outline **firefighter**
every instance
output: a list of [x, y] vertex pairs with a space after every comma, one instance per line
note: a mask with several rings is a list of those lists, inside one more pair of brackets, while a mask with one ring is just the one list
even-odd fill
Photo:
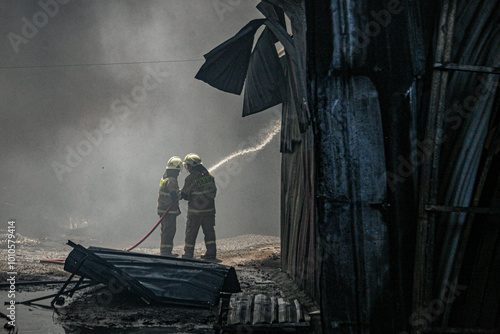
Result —
[[206, 253], [201, 255], [201, 259], [216, 259], [215, 215], [216, 211], [215, 206], [216, 187], [214, 178], [203, 165], [200, 157], [197, 154], [191, 153], [184, 158], [184, 166], [190, 174], [186, 177], [184, 186], [181, 191], [181, 195], [182, 199], [188, 200], [188, 210], [186, 226], [185, 243], [185, 252], [182, 258], [193, 258], [196, 239], [201, 225], [205, 237]]
[[160, 255], [165, 256], [176, 256], [178, 255], [172, 254], [173, 242], [176, 231], [176, 219], [180, 212], [178, 201], [180, 193], [177, 178], [181, 172], [183, 163], [181, 158], [177, 156], [173, 156], [168, 161], [166, 170], [160, 182], [157, 212], [160, 218], [172, 204], [172, 206], [168, 212], [163, 218], [161, 222], [161, 236]]

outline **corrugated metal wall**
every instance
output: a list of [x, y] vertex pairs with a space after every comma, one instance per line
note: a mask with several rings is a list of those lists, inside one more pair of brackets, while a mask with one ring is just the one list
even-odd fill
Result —
[[[405, 330], [400, 309], [401, 274], [395, 271], [401, 263], [392, 256], [400, 243], [390, 244], [391, 236], [399, 242], [401, 233], [396, 224], [389, 224], [392, 220], [387, 191], [387, 172], [392, 166], [386, 166], [387, 157], [397, 155], [409, 142], [408, 124], [400, 128], [394, 127], [411, 119], [405, 94], [413, 83], [413, 64], [408, 39], [408, 14], [399, 12], [390, 18], [397, 28], [391, 32], [402, 37], [397, 47], [388, 34], [392, 31], [386, 31], [361, 43], [356, 34], [370, 22], [370, 10], [384, 10], [382, 2], [331, 1], [308, 3], [308, 70], [316, 132], [315, 150], [317, 166], [317, 219], [321, 261], [320, 281], [324, 331], [340, 333], [387, 333]], [[388, 120], [392, 122], [391, 130], [402, 137], [387, 138], [384, 122]], [[405, 194], [413, 188], [399, 190]], [[408, 215], [409, 207], [401, 215]], [[406, 111], [407, 117], [399, 116]]]
[[307, 100], [307, 85], [304, 74], [306, 69], [305, 34], [305, 11], [303, 6], [289, 3], [280, 3], [290, 19], [294, 38], [295, 54], [286, 54], [286, 98], [283, 104], [281, 143], [282, 160], [281, 189], [281, 230], [282, 252], [282, 266], [285, 271], [292, 276], [309, 295], [318, 300], [320, 296], [319, 284], [320, 262], [319, 249], [317, 245], [317, 229], [315, 217], [315, 170], [314, 137]]
[[[450, 324], [443, 320], [444, 309], [429, 319], [420, 313], [430, 309], [454, 283], [449, 270], [456, 261], [456, 254], [466, 214], [443, 214], [435, 232], [436, 254], [431, 259], [435, 274], [429, 285], [431, 294], [424, 310], [411, 313], [413, 268], [420, 182], [420, 155], [426, 154], [424, 145], [427, 138], [423, 127], [428, 112], [438, 14], [442, 3], [433, 1], [423, 2], [401, 1], [401, 10], [391, 14], [391, 23], [372, 36], [360, 47], [359, 28], [378, 22], [373, 13], [387, 12], [391, 1], [331, 1], [307, 3], [308, 57], [307, 71], [310, 88], [309, 105], [312, 111], [314, 134], [317, 238], [315, 246], [320, 250], [309, 267], [321, 268], [317, 274], [299, 281], [307, 291], [319, 290], [325, 332], [387, 333], [408, 330], [411, 325], [425, 330], [442, 325], [475, 328], [491, 329], [498, 325], [497, 293], [489, 290], [498, 279], [498, 229], [484, 222], [498, 222], [498, 216], [477, 216], [474, 224], [487, 228], [490, 234], [474, 226], [464, 262], [475, 269], [472, 275], [462, 268], [459, 283], [475, 286], [454, 305]], [[459, 72], [451, 76], [444, 126], [443, 154], [439, 183], [440, 205], [469, 206], [488, 152], [484, 147], [487, 136], [493, 137], [494, 120], [490, 120], [495, 92], [484, 93], [474, 101], [474, 115], [469, 114], [458, 123], [456, 116], [462, 111], [452, 106], [458, 101], [471, 102], [479, 82], [494, 82], [493, 76]], [[498, 66], [499, 24], [493, 17], [499, 13], [497, 1], [459, 1], [457, 31], [454, 38], [454, 62], [463, 64]], [[293, 276], [300, 277], [302, 259], [307, 259], [302, 233], [312, 230], [289, 214], [305, 207], [303, 198], [303, 181], [295, 180], [303, 171], [300, 149], [283, 158], [283, 231], [292, 230], [291, 234], [283, 233], [284, 265]], [[494, 201], [484, 201], [486, 207], [499, 206]], [[497, 178], [490, 175], [489, 180], [496, 185]], [[495, 188], [489, 187], [490, 196], [495, 193]]]
[[[314, 50], [309, 50], [308, 75], [313, 79], [309, 87], [313, 89], [307, 101], [312, 111], [312, 123], [306, 132], [300, 133], [296, 115], [304, 101], [299, 94], [289, 94], [283, 108], [282, 155], [282, 261], [284, 269], [322, 306], [324, 332], [369, 332], [371, 328], [378, 328], [378, 332], [385, 333], [395, 329], [395, 312], [398, 301], [398, 280], [391, 280], [391, 260], [389, 244], [389, 230], [386, 218], [386, 157], [379, 97], [374, 81], [377, 73], [369, 66], [367, 49], [347, 56], [344, 47], [348, 40], [345, 35], [346, 27], [360, 24], [361, 13], [368, 11], [368, 7], [361, 3], [348, 5], [341, 1], [330, 4], [326, 2], [311, 4], [307, 7], [313, 20], [308, 20], [307, 45], [302, 24], [293, 34], [296, 50], [306, 55], [305, 45], [313, 46]], [[304, 15], [292, 1], [281, 1], [294, 27], [304, 19]], [[406, 98], [403, 84], [392, 82], [392, 88], [398, 84], [398, 99], [393, 99], [394, 106]], [[288, 70], [288, 79], [299, 83], [307, 77], [294, 76], [297, 72]], [[411, 56], [408, 47], [406, 67], [412, 67]], [[410, 74], [403, 77], [408, 83], [407, 90], [412, 83], [411, 69]], [[327, 16], [333, 10], [337, 17]], [[393, 70], [389, 75], [398, 76]], [[405, 132], [406, 142], [410, 136]], [[386, 71], [381, 76], [389, 76]]]
[[281, 196], [282, 200], [281, 215], [282, 267], [288, 273], [298, 282], [300, 287], [316, 300], [320, 298], [319, 281], [320, 264], [317, 241], [314, 200], [314, 157], [312, 128], [301, 136], [301, 142], [294, 145], [294, 151], [282, 154]]
[[[423, 332], [443, 326], [455, 326], [454, 332], [459, 332], [465, 327], [493, 331], [500, 326], [500, 224], [498, 215], [432, 212], [426, 205], [500, 207], [500, 201], [500, 141], [498, 75], [473, 74], [461, 71], [452, 73], [448, 84], [440, 71], [448, 71], [434, 64], [436, 54], [443, 54], [442, 46], [453, 39], [452, 60], [459, 64], [500, 67], [500, 0], [424, 0], [332, 0], [328, 1], [266, 0], [259, 7], [267, 18], [250, 22], [251, 35], [243, 41], [248, 49], [259, 24], [267, 25], [266, 48], [256, 47], [260, 57], [251, 57], [252, 68], [273, 71], [267, 75], [259, 75], [262, 70], [250, 71], [245, 98], [245, 107], [256, 113], [283, 99], [281, 142], [282, 162], [281, 207], [282, 267], [321, 306], [323, 333], [400, 333], [411, 328]], [[221, 71], [242, 85], [246, 72], [246, 63], [235, 73], [232, 65], [220, 60], [240, 57], [236, 46], [241, 43], [239, 34], [219, 48], [208, 64], [222, 64], [206, 73], [205, 80], [218, 87], [210, 78], [218, 78]], [[261, 55], [274, 51], [270, 41], [270, 30], [286, 48], [283, 74]], [[453, 8], [454, 1], [458, 1], [455, 30], [439, 26], [438, 20], [442, 7]], [[270, 4], [282, 8], [290, 20], [293, 39], [283, 31], [282, 13]], [[284, 74], [284, 100], [277, 82], [262, 84]], [[435, 95], [439, 91], [447, 92], [445, 102], [437, 106]], [[452, 286], [454, 299], [443, 299], [443, 288], [448, 292]], [[492, 67], [478, 70], [500, 72]], [[429, 168], [439, 169], [439, 173], [429, 173]], [[438, 110], [438, 118], [429, 111]]]

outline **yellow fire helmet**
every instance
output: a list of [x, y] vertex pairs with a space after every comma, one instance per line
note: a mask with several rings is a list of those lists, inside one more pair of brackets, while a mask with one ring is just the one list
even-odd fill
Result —
[[181, 158], [177, 156], [173, 156], [168, 160], [166, 169], [169, 170], [179, 170], [180, 173], [182, 170], [182, 166], [183, 162]]
[[201, 159], [198, 155], [193, 153], [190, 153], [185, 157], [184, 162], [184, 166], [187, 168], [188, 165], [193, 167], [194, 166], [201, 164], [202, 164], [202, 160]]

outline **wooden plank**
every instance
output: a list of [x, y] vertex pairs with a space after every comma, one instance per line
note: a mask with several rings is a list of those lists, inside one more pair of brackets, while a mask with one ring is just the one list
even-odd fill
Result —
[[278, 301], [277, 297], [271, 297], [271, 318], [270, 323], [274, 323], [278, 322]]
[[278, 298], [278, 322], [281, 323], [286, 323], [287, 321], [287, 305], [286, 301], [282, 298]]
[[268, 296], [261, 294], [255, 296], [254, 302], [253, 317], [252, 324], [271, 323], [271, 300]]
[[303, 321], [303, 317], [302, 310], [300, 302], [296, 299], [294, 300], [295, 312], [295, 316], [296, 314], [295, 321], [293, 322], [298, 322], [296, 323]]
[[242, 294], [234, 294], [231, 298], [230, 305], [230, 309], [228, 313], [228, 319], [227, 321], [228, 325], [246, 324], [250, 324], [252, 320], [253, 296], [246, 295]]
[[248, 328], [262, 329], [266, 328], [273, 329], [292, 327], [305, 327], [309, 326], [310, 317], [308, 317], [298, 299], [290, 300], [284, 298], [270, 297], [263, 294], [253, 295], [233, 294], [229, 302], [229, 309], [226, 314], [218, 323], [221, 328], [225, 328], [233, 330], [242, 325], [248, 326]]
[[228, 325], [235, 325], [240, 323], [241, 305], [241, 303], [242, 295], [238, 294], [236, 294], [231, 297], [230, 302], [230, 308], [228, 313], [228, 317], [227, 321]]
[[246, 301], [246, 303], [244, 307], [245, 312], [244, 317], [244, 323], [242, 320], [242, 323], [247, 324], [251, 324], [252, 322], [252, 316], [253, 300], [253, 296], [247, 296]]
[[265, 321], [265, 316], [263, 308], [264, 308], [263, 303], [262, 296], [264, 295], [257, 295], [255, 296], [253, 313], [252, 324], [264, 323]]

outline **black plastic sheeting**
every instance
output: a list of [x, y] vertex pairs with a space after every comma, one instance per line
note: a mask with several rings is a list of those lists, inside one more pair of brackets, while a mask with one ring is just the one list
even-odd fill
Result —
[[275, 38], [269, 28], [265, 28], [258, 40], [251, 56], [248, 72], [247, 82], [245, 89], [243, 111], [243, 116], [254, 114], [274, 106], [282, 102], [286, 93], [284, 88], [285, 84], [284, 80], [285, 76], [277, 52], [275, 45]]
[[195, 78], [203, 81], [223, 91], [239, 95], [242, 91], [248, 68], [255, 34], [258, 28], [264, 23], [265, 19], [257, 19], [251, 21], [245, 26], [233, 37], [208, 53], [204, 56], [206, 61], [195, 76]]
[[204, 56], [206, 61], [197, 73], [195, 78], [203, 81], [223, 91], [235, 94], [241, 94], [246, 79], [243, 109], [243, 116], [252, 115], [282, 103], [285, 98], [285, 76], [275, 44], [278, 39], [270, 28], [266, 27], [263, 31], [256, 43], [253, 52], [252, 50], [255, 34], [264, 23], [276, 27], [280, 26], [280, 18], [284, 18], [281, 11], [281, 17], [274, 11], [272, 6], [268, 7], [263, 8], [276, 16], [277, 21], [272, 18], [273, 22], [263, 19], [252, 20], [246, 25], [234, 36], [214, 49]]
[[[195, 78], [203, 81], [223, 91], [236, 94], [240, 94], [245, 84], [243, 111], [243, 117], [251, 115], [268, 109], [283, 102], [281, 141], [280, 151], [289, 153], [293, 151], [293, 145], [301, 141], [301, 133], [305, 133], [310, 124], [311, 117], [307, 101], [307, 90], [305, 81], [297, 79], [305, 76], [305, 53], [297, 42], [305, 33], [305, 19], [303, 13], [303, 8], [292, 6], [288, 8], [289, 16], [293, 23], [292, 29], [293, 37], [287, 32], [283, 8], [262, 1], [257, 7], [267, 18], [252, 20], [246, 25], [234, 36], [205, 55], [206, 61], [197, 73]], [[252, 52], [252, 47], [254, 36], [258, 29], [262, 24], [266, 27], [255, 44]], [[279, 40], [285, 51], [282, 57], [278, 57], [276, 44]]]
[[171, 305], [210, 308], [218, 303], [221, 292], [230, 293], [236, 293], [241, 291], [240, 286], [234, 268], [222, 265], [209, 263], [197, 260], [181, 259], [102, 248], [91, 247], [87, 249], [70, 241], [67, 243], [74, 248], [66, 259], [64, 269], [69, 272], [85, 277], [108, 286], [113, 293], [126, 290], [140, 297], [148, 303], [157, 302]]

